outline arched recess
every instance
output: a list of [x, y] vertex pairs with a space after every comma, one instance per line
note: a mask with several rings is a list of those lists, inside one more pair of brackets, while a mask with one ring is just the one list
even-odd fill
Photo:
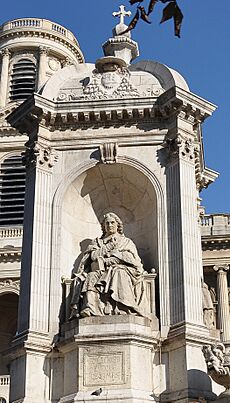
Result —
[[9, 374], [9, 359], [4, 356], [4, 351], [10, 348], [12, 340], [15, 335], [17, 330], [18, 308], [18, 290], [11, 290], [11, 288], [6, 286], [6, 288], [0, 291], [0, 375], [5, 375]]
[[168, 324], [168, 280], [166, 242], [165, 202], [162, 189], [155, 175], [150, 170], [137, 160], [127, 157], [120, 157], [116, 164], [100, 164], [92, 161], [73, 170], [63, 179], [56, 193], [53, 205], [52, 259], [51, 272], [51, 308], [50, 317], [54, 316], [57, 309], [57, 281], [62, 276], [70, 277], [73, 267], [78, 264], [81, 256], [91, 239], [101, 235], [100, 221], [104, 214], [109, 211], [117, 213], [123, 221], [125, 235], [131, 238], [136, 244], [146, 270], [157, 269], [159, 273], [160, 289], [165, 290], [164, 295], [160, 291], [160, 299], [165, 302], [162, 306], [161, 318], [164, 326]]

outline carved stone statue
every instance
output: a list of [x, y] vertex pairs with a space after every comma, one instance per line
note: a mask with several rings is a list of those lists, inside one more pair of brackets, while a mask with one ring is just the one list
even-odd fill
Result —
[[215, 326], [214, 311], [214, 307], [210, 291], [209, 290], [208, 285], [204, 282], [202, 282], [202, 286], [203, 306], [203, 318], [205, 326], [206, 326], [210, 329], [213, 329]]
[[145, 273], [134, 243], [123, 235], [123, 225], [121, 220], [115, 213], [108, 213], [103, 217], [102, 228], [102, 237], [94, 239], [85, 252], [77, 270], [74, 274], [73, 287], [73, 295], [71, 303], [72, 312], [71, 317], [81, 317], [125, 314], [135, 314], [146, 317], [150, 317], [147, 306], [144, 277]]
[[208, 373], [215, 382], [226, 388], [225, 392], [220, 395], [218, 401], [229, 402], [230, 400], [230, 352], [226, 350], [225, 346], [221, 343], [214, 345], [208, 345], [203, 347], [203, 352], [207, 365]]

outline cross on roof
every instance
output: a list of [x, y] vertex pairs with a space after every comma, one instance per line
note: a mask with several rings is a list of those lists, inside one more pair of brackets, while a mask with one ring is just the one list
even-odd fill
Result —
[[118, 12], [113, 12], [112, 16], [113, 15], [115, 17], [120, 17], [120, 24], [124, 24], [124, 20], [125, 16], [131, 16], [131, 11], [125, 11], [125, 7], [126, 6], [123, 5], [119, 6], [120, 11]]

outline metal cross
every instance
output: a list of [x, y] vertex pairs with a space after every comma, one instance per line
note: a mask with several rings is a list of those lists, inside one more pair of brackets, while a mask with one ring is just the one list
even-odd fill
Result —
[[113, 12], [112, 16], [113, 15], [115, 17], [120, 17], [120, 24], [124, 24], [124, 17], [127, 16], [131, 16], [131, 11], [125, 11], [125, 7], [126, 6], [123, 5], [119, 6], [120, 11], [118, 12]]

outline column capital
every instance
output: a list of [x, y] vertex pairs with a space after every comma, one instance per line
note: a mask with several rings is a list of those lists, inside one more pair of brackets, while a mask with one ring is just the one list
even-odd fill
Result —
[[8, 48], [5, 48], [1, 50], [0, 53], [2, 57], [10, 56], [11, 53]]
[[42, 55], [46, 55], [46, 57], [49, 53], [50, 49], [49, 47], [41, 46], [39, 48], [39, 55], [41, 56]]
[[226, 272], [226, 274], [229, 270], [229, 265], [227, 264], [218, 264], [220, 265], [216, 264], [218, 265], [213, 266], [213, 270], [217, 272]]
[[55, 149], [50, 148], [52, 147], [42, 145], [37, 142], [32, 143], [34, 144], [26, 144], [26, 150], [23, 154], [23, 163], [27, 168], [31, 168], [37, 166], [45, 168], [50, 170], [58, 160], [58, 155]]
[[194, 162], [196, 156], [198, 152], [199, 154], [199, 146], [194, 140], [191, 136], [189, 137], [182, 136], [179, 132], [174, 138], [168, 138], [163, 145], [164, 148], [166, 152], [168, 162], [171, 162], [177, 159], [177, 160], [182, 159], [186, 161]]

